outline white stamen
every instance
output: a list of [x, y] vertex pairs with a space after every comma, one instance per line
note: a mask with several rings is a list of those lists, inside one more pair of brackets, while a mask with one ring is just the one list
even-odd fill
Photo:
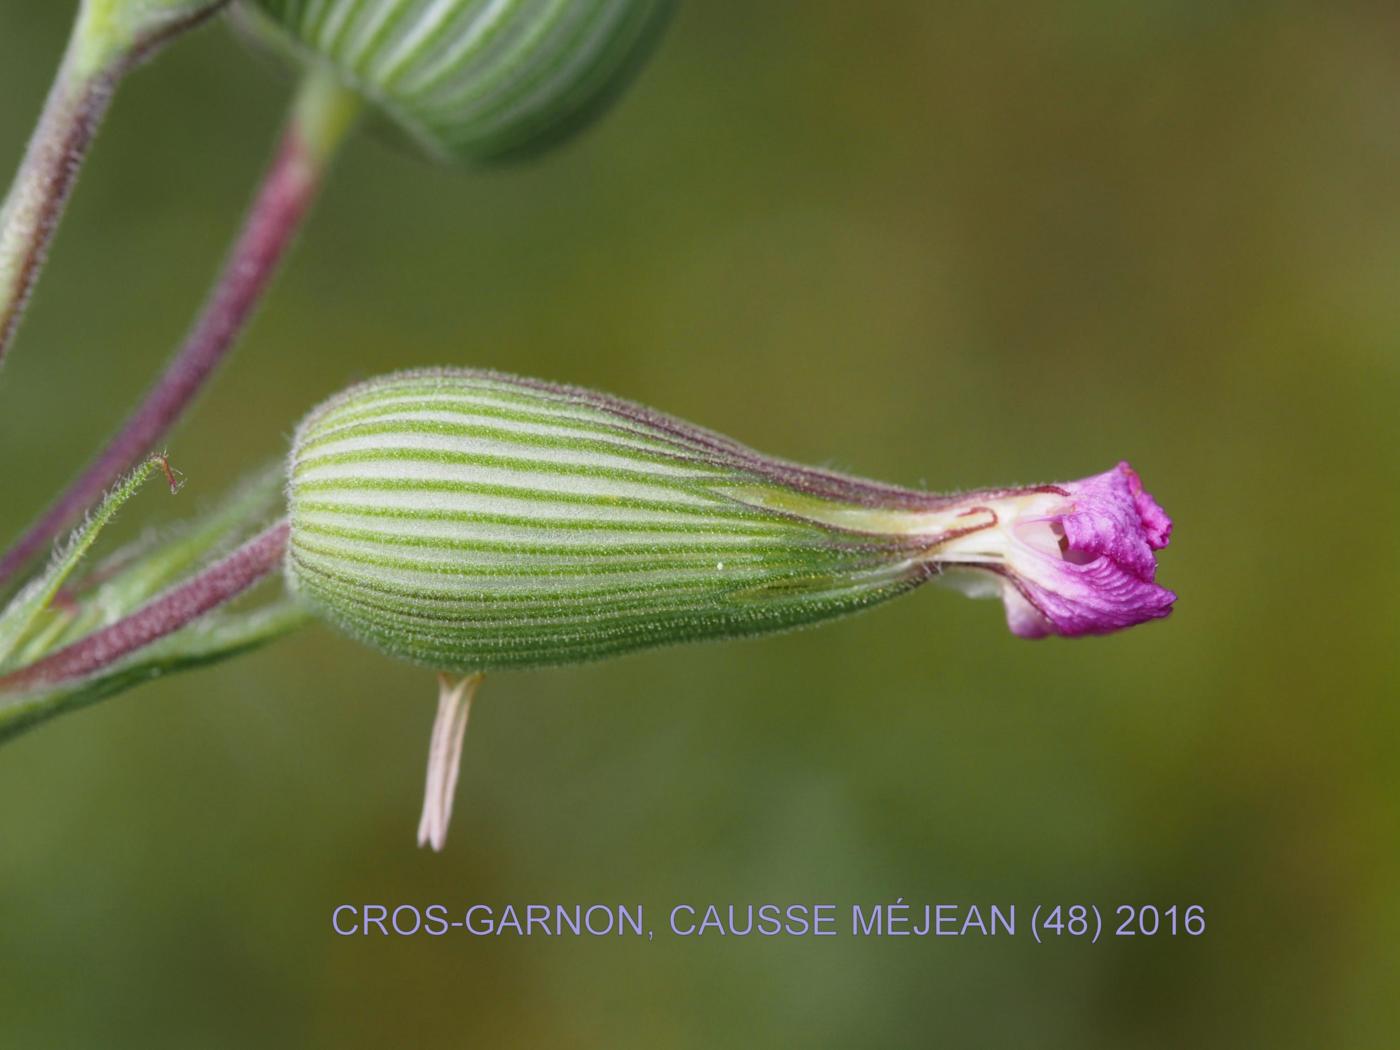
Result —
[[431, 737], [423, 808], [418, 831], [418, 846], [430, 845], [433, 850], [439, 852], [443, 849], [451, 816], [465, 733], [475, 692], [484, 678], [484, 674], [476, 673], [454, 682], [446, 674], [439, 674], [439, 703]]

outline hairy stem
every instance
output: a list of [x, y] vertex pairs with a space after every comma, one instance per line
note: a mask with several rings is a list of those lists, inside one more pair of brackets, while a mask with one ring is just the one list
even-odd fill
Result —
[[40, 119], [0, 213], [0, 363], [13, 336], [85, 156], [108, 105], [119, 76], [118, 68], [88, 69], [77, 57], [77, 48], [71, 45], [49, 94]]
[[197, 575], [162, 594], [132, 614], [52, 654], [0, 678], [0, 695], [57, 688], [78, 681], [113, 665], [133, 653], [198, 620], [202, 616], [228, 602], [277, 569], [285, 553], [290, 524], [283, 520], [273, 525]]
[[212, 0], [170, 18], [154, 19], [128, 36], [116, 31], [95, 4], [84, 3], [76, 20], [65, 53], [19, 168], [0, 211], [0, 365], [14, 335], [82, 165], [119, 81], [130, 69], [174, 37], [205, 20], [228, 1]]
[[191, 332], [156, 384], [102, 451], [0, 559], [1, 588], [132, 465], [148, 453], [177, 422], [233, 346], [269, 286], [312, 203], [336, 148], [352, 125], [359, 103], [325, 71], [315, 70], [305, 80], [278, 149], [223, 270]]

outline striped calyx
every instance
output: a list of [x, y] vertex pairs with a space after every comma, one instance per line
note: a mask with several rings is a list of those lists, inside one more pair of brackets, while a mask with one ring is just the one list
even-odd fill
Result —
[[539, 149], [573, 132], [599, 113], [625, 86], [644, 59], [668, 18], [674, 0], [241, 0], [237, 9], [261, 36], [309, 60], [327, 64], [431, 155], [443, 160], [489, 160]]
[[649, 408], [589, 391], [483, 371], [445, 370], [399, 373], [358, 385], [315, 410], [299, 428], [288, 468], [291, 530], [287, 566], [293, 585], [327, 618], [351, 634], [396, 656], [441, 670], [465, 672], [588, 660], [665, 643], [751, 634], [796, 626], [853, 611], [906, 591], [939, 571], [929, 552], [990, 522], [962, 502], [785, 463]]

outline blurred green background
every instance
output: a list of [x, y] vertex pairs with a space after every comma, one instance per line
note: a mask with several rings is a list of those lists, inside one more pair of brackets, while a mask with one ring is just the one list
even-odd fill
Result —
[[[300, 414], [353, 379], [408, 365], [481, 364], [611, 390], [719, 429], [768, 452], [936, 489], [1080, 477], [1129, 457], [1178, 524], [1159, 577], [1182, 596], [1172, 619], [1110, 638], [1028, 643], [1009, 636], [999, 607], [936, 588], [811, 632], [491, 679], [474, 714], [449, 850], [439, 857], [413, 848], [434, 692], [432, 678], [316, 628], [222, 667], [169, 680], [43, 727], [0, 752], [0, 1043], [8, 1047], [975, 1045], [1057, 1047], [1393, 1047], [1400, 1032], [1400, 802], [1395, 539], [1400, 512], [1400, 11], [1383, 3], [758, 4], [689, 0], [640, 82], [592, 133], [526, 167], [438, 170], [366, 134], [350, 146], [292, 262], [237, 356], [169, 447], [189, 483], [176, 501], [152, 489], [123, 518], [125, 532], [196, 512], [248, 468], [281, 454]], [[13, 536], [119, 420], [179, 338], [215, 270], [273, 141], [290, 83], [215, 24], [131, 78], [98, 144], [0, 387], [0, 533]], [[338, 903], [644, 902], [658, 927], [674, 903], [891, 902], [1204, 904], [1205, 936], [1046, 944], [1017, 939], [339, 939], [329, 923]], [[17, 163], [75, 5], [8, 0], [0, 11], [0, 168]]]

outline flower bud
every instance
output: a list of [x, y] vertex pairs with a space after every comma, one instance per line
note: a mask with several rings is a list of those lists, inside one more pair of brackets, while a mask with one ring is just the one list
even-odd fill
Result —
[[541, 148], [581, 127], [605, 108], [638, 69], [668, 18], [674, 0], [435, 0], [250, 0], [238, 9], [261, 36], [284, 49], [330, 64], [344, 81], [369, 100], [403, 132], [438, 159], [488, 160]]
[[857, 610], [904, 592], [950, 567], [982, 572], [1003, 586], [1014, 630], [1023, 635], [1111, 630], [1167, 613], [1173, 596], [1150, 583], [1151, 546], [1165, 544], [1166, 520], [1125, 467], [1082, 483], [937, 496], [787, 463], [651, 409], [594, 392], [482, 371], [446, 370], [398, 373], [358, 385], [315, 410], [297, 431], [289, 465], [290, 537], [286, 569], [293, 584], [316, 609], [347, 632], [396, 656], [441, 670], [467, 672], [581, 661], [671, 642], [738, 636], [794, 627]]

